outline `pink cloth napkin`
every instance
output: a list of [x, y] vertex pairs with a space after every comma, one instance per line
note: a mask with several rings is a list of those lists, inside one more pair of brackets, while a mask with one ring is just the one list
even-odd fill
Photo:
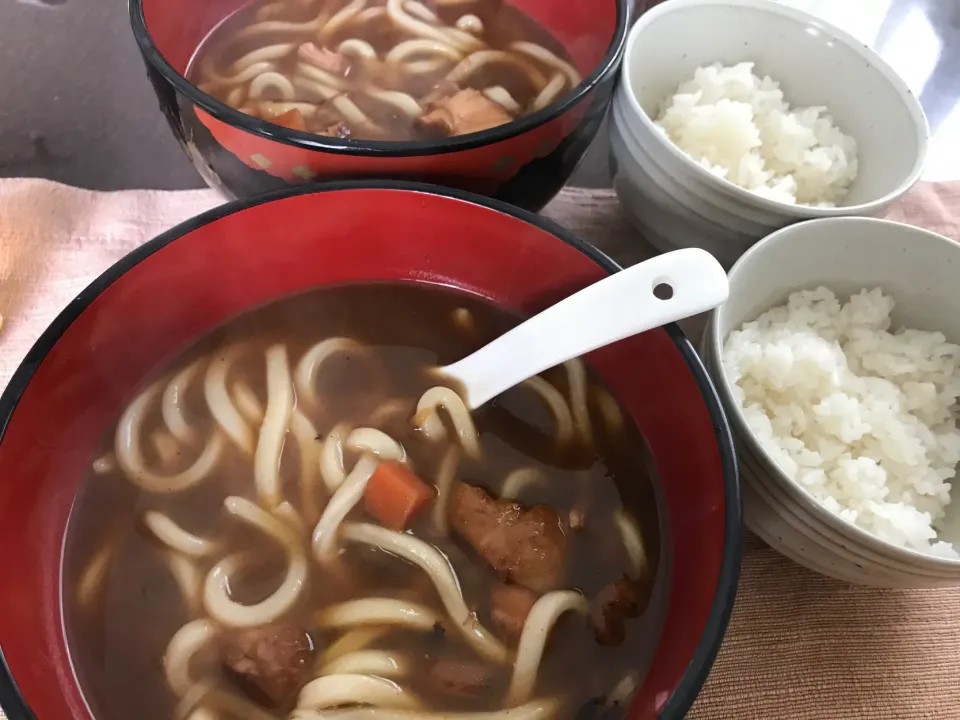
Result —
[[44, 180], [26, 179], [0, 179], [0, 316], [4, 317], [0, 331], [0, 389], [4, 388], [24, 355], [43, 330], [76, 294], [118, 259], [150, 238], [186, 219], [222, 202], [222, 197], [212, 190], [176, 192], [150, 191], [129, 191], [102, 193], [83, 190]]

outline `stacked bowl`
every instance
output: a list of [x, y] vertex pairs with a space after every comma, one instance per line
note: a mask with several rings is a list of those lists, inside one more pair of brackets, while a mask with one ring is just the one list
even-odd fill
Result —
[[[629, 34], [619, 88], [611, 110], [611, 162], [615, 189], [630, 219], [651, 243], [662, 251], [691, 246], [707, 249], [729, 268], [751, 245], [769, 233], [796, 221], [822, 217], [878, 215], [915, 183], [921, 172], [929, 132], [921, 107], [907, 86], [885, 62], [855, 38], [806, 14], [767, 0], [672, 0], [643, 13]], [[832, 208], [790, 204], [762, 197], [713, 174], [676, 147], [654, 123], [663, 102], [700, 67], [719, 62], [729, 66], [746, 61], [756, 62], [758, 72], [779, 81], [787, 101], [796, 106], [825, 106], [840, 127], [856, 139], [859, 147], [860, 169], [844, 205]]]
[[[868, 218], [832, 218], [802, 223], [780, 230], [752, 247], [735, 265], [729, 275], [731, 288], [728, 302], [712, 314], [701, 353], [719, 392], [735, 436], [744, 492], [745, 520], [749, 528], [775, 549], [796, 562], [822, 574], [850, 582], [879, 587], [931, 587], [960, 585], [960, 561], [918, 552], [882, 540], [828, 510], [781, 469], [750, 426], [723, 365], [723, 350], [728, 334], [786, 300], [795, 291], [826, 287], [844, 300], [861, 289], [879, 287], [896, 300], [891, 331], [900, 326], [942, 333], [948, 342], [960, 343], [960, 297], [955, 278], [960, 264], [960, 244], [939, 235], [907, 225]], [[960, 546], [960, 504], [952, 503], [937, 526], [939, 539]]]

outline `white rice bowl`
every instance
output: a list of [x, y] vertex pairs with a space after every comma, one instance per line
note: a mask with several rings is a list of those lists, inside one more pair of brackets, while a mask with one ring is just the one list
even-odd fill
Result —
[[940, 557], [960, 558], [953, 546], [938, 540], [935, 528], [950, 500], [951, 482], [960, 458], [960, 432], [957, 428], [957, 399], [960, 394], [960, 346], [947, 342], [942, 333], [905, 329], [890, 330], [894, 300], [879, 289], [862, 290], [843, 305], [833, 292], [823, 287], [791, 294], [786, 304], [773, 309], [727, 335], [722, 354], [723, 367], [735, 399], [754, 435], [785, 474], [831, 512], [889, 543]]
[[697, 68], [692, 79], [683, 83], [663, 102], [654, 124], [676, 146], [710, 172], [760, 196], [785, 203], [833, 207], [843, 201], [857, 175], [857, 142], [837, 127], [825, 107], [790, 108], [777, 81], [755, 75], [753, 62], [743, 62], [728, 68], [719, 63]]

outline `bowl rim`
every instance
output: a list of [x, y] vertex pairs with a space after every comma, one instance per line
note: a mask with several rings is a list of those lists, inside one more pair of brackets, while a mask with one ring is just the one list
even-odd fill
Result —
[[[674, 160], [681, 163], [687, 171], [696, 174], [700, 181], [727, 195], [764, 210], [795, 218], [808, 219], [841, 217], [853, 214], [866, 214], [878, 210], [899, 198], [919, 180], [923, 172], [930, 139], [929, 122], [916, 95], [897, 72], [875, 51], [842, 29], [812, 14], [770, 0], [672, 0], [654, 7], [640, 16], [627, 37], [618, 91], [623, 94], [632, 113], [660, 146], [664, 147]], [[815, 29], [841, 42], [875, 69], [893, 88], [914, 122], [918, 152], [910, 171], [896, 188], [878, 198], [857, 204], [825, 207], [788, 203], [761, 196], [707, 170], [685, 153], [658, 130], [634, 93], [631, 78], [632, 57], [642, 35], [660, 18], [673, 13], [689, 11], [704, 6], [720, 6], [732, 9], [748, 9], [763, 14], [779, 16]]]
[[[169, 244], [226, 216], [277, 200], [314, 193], [362, 190], [383, 190], [440, 196], [481, 206], [534, 226], [583, 254], [608, 274], [619, 272], [622, 267], [596, 247], [549, 219], [506, 203], [469, 192], [410, 181], [353, 180], [307, 184], [281, 189], [249, 198], [230, 201], [184, 221], [129, 252], [108, 268], [66, 305], [39, 337], [18, 366], [0, 397], [0, 440], [2, 444], [8, 424], [33, 376], [47, 355], [70, 325], [119, 277]], [[719, 455], [724, 485], [724, 537], [719, 575], [706, 625], [683, 675], [658, 716], [665, 720], [682, 720], [698, 695], [715, 660], [728, 625], [738, 586], [741, 562], [742, 506], [738, 467], [731, 428], [716, 388], [692, 344], [675, 322], [664, 327], [691, 373], [699, 389], [711, 421]], [[19, 689], [0, 648], [0, 706], [10, 720], [37, 720]]]
[[[724, 339], [720, 337], [720, 317], [722, 307], [711, 311], [706, 332], [704, 336], [705, 352], [710, 358], [711, 374], [731, 423], [738, 443], [744, 443], [770, 477], [770, 490], [778, 490], [791, 502], [797, 505], [838, 534], [875, 553], [905, 564], [928, 569], [960, 569], [960, 559], [944, 558], [893, 544], [876, 536], [825, 508], [814, 496], [786, 475], [749, 427], [741, 409], [733, 397], [731, 386], [722, 365], [722, 348]], [[925, 236], [928, 241], [944, 244], [960, 254], [960, 245], [947, 237], [926, 229], [904, 223], [889, 220], [865, 217], [833, 217], [815, 219], [793, 224], [771, 233], [747, 250], [734, 265], [728, 273], [732, 296], [738, 288], [737, 274], [769, 246], [784, 242], [802, 242], [804, 234], [837, 227], [857, 225], [873, 228], [885, 226], [915, 237]]]
[[228, 125], [269, 140], [307, 150], [350, 156], [398, 157], [427, 156], [466, 150], [499, 142], [520, 135], [560, 117], [577, 104], [605, 79], [618, 70], [623, 57], [631, 13], [631, 0], [611, 0], [617, 8], [613, 35], [605, 53], [595, 68], [572, 90], [541, 110], [499, 126], [478, 132], [435, 140], [397, 141], [382, 141], [330, 138], [312, 133], [294, 130], [258, 119], [234, 109], [202, 91], [170, 65], [154, 43], [147, 26], [143, 10], [143, 0], [128, 0], [129, 17], [134, 36], [144, 60], [181, 94], [216, 119]]

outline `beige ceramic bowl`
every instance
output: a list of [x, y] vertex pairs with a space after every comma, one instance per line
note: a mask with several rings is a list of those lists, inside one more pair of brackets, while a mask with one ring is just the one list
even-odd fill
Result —
[[[749, 429], [720, 365], [722, 344], [728, 333], [783, 302], [792, 291], [826, 286], [843, 298], [865, 287], [881, 287], [895, 298], [894, 325], [942, 332], [953, 343], [960, 343], [960, 244], [939, 235], [903, 224], [866, 218], [830, 218], [799, 223], [773, 233], [746, 252], [729, 273], [730, 299], [712, 314], [704, 339], [703, 356], [726, 409], [736, 441], [743, 488], [746, 525], [770, 545], [798, 563], [823, 574], [860, 584], [884, 587], [930, 587], [960, 585], [960, 562], [932, 557], [888, 544], [829, 512], [779, 469]], [[939, 535], [960, 549], [960, 499], [953, 500]]]
[[[775, 230], [800, 220], [824, 217], [877, 215], [910, 188], [920, 176], [927, 148], [928, 126], [919, 102], [899, 76], [878, 55], [850, 35], [813, 16], [768, 0], [669, 0], [642, 14], [629, 34], [619, 86], [611, 110], [610, 135], [614, 185], [625, 212], [647, 239], [662, 251], [694, 246], [710, 251], [728, 268], [754, 243]], [[777, 79], [791, 106], [826, 106], [839, 126], [858, 141], [860, 171], [842, 208], [820, 208], [789, 204], [762, 198], [707, 171], [671, 143], [653, 124], [661, 103], [694, 74], [697, 67], [719, 62], [729, 65], [744, 61], [756, 62], [755, 72]]]

